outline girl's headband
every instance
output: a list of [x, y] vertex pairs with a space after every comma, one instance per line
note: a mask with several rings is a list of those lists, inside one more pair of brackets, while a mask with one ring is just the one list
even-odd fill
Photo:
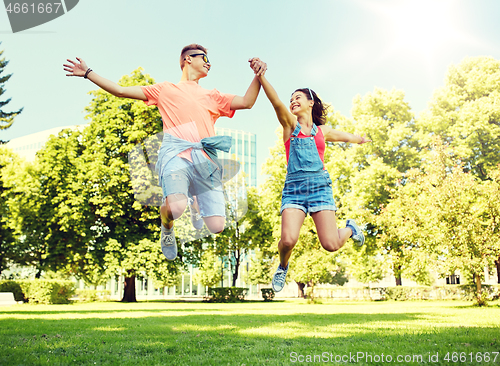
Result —
[[313, 96], [310, 88], [308, 88], [311, 99], [312, 100], [314, 101], [314, 97]]

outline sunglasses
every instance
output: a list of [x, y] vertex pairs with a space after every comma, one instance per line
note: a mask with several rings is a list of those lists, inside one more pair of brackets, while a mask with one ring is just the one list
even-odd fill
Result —
[[206, 54], [202, 53], [198, 53], [196, 54], [192, 54], [187, 56], [194, 57], [199, 56], [203, 56], [203, 61], [206, 63], [210, 63], [208, 58]]

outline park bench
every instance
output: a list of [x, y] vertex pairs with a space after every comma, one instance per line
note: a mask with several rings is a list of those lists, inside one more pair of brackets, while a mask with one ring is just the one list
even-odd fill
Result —
[[11, 292], [0, 292], [0, 306], [4, 306], [13, 305], [17, 304], [17, 303], [14, 298], [14, 294]]

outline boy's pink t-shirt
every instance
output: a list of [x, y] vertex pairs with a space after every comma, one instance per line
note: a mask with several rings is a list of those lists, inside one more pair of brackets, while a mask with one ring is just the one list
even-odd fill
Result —
[[[235, 95], [221, 93], [215, 89], [211, 90], [204, 89], [197, 83], [193, 81], [182, 81], [177, 84], [166, 82], [141, 87], [145, 95], [148, 99], [144, 102], [148, 105], [156, 105], [158, 108], [163, 120], [163, 131], [179, 138], [192, 142], [199, 142], [202, 138], [210, 137], [215, 135], [214, 125], [217, 119], [221, 116], [233, 117], [235, 111], [230, 109], [231, 103]], [[191, 149], [179, 153], [179, 156], [185, 158], [191, 161]]]

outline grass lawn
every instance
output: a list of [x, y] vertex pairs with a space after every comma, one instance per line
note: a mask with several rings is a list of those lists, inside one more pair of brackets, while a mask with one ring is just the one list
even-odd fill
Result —
[[329, 302], [313, 305], [302, 300], [266, 302], [250, 302], [239, 304], [215, 304], [188, 302], [141, 302], [132, 304], [109, 302], [63, 305], [17, 305], [0, 308], [0, 365], [213, 365], [265, 365], [322, 364], [394, 365], [421, 364], [448, 365], [500, 365], [500, 306], [498, 301], [485, 308], [472, 307], [471, 303], [454, 301], [390, 302]]

